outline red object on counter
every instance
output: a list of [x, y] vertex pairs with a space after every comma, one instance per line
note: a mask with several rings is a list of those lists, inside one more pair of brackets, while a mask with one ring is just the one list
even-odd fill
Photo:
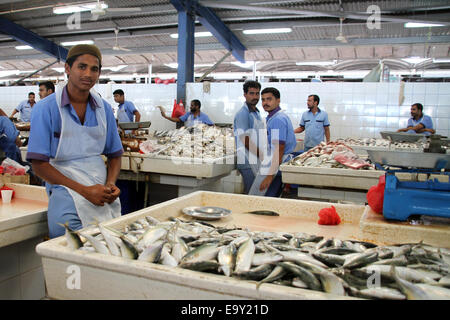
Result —
[[385, 191], [385, 175], [383, 175], [379, 177], [379, 182], [376, 186], [372, 186], [369, 190], [366, 196], [368, 203], [368, 204], [373, 211], [379, 214], [383, 214], [384, 189]]
[[340, 224], [341, 220], [334, 206], [331, 206], [331, 208], [324, 208], [319, 211], [319, 219], [318, 224], [323, 225], [336, 225]]
[[4, 167], [2, 166], [0, 166], [0, 174], [3, 174], [4, 172]]
[[14, 189], [10, 188], [6, 186], [2, 186], [4, 187], [0, 188], [0, 199], [1, 197], [1, 190], [13, 190], [12, 197], [13, 198], [15, 194], [15, 193]]

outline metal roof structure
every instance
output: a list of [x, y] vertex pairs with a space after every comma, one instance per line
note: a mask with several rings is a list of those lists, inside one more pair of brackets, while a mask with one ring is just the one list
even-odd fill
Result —
[[[245, 57], [246, 61], [258, 61], [257, 71], [291, 71], [372, 69], [381, 60], [392, 69], [411, 69], [434, 70], [450, 69], [450, 63], [437, 63], [436, 59], [450, 58], [450, 0], [303, 0], [295, 1], [277, 0], [226, 0], [220, 1], [192, 0], [197, 4], [210, 8], [228, 27], [246, 47]], [[175, 69], [165, 65], [177, 62], [177, 39], [172, 35], [177, 33], [178, 18], [177, 11], [169, 0], [105, 0], [100, 2], [108, 6], [104, 15], [94, 15], [89, 11], [74, 14], [54, 14], [54, 8], [71, 5], [85, 5], [96, 0], [70, 0], [66, 1], [44, 0], [13, 0], [0, 2], [0, 16], [34, 33], [59, 45], [68, 41], [91, 40], [100, 48], [104, 57], [102, 74], [146, 73], [151, 63], [153, 73], [174, 73]], [[16, 46], [25, 45], [0, 29], [0, 74], [13, 70], [25, 72], [38, 70], [54, 62], [55, 58], [36, 50], [18, 50]], [[195, 38], [195, 56], [196, 72], [205, 72], [228, 52], [218, 40], [211, 36]], [[231, 72], [248, 71], [250, 67], [233, 64], [237, 60], [230, 55], [216, 68], [216, 72]], [[245, 29], [291, 28], [291, 32], [267, 34], [244, 34]], [[433, 27], [405, 28], [405, 22], [429, 23], [442, 25]], [[61, 62], [40, 72], [43, 77], [61, 74], [51, 68], [64, 66]], [[297, 65], [297, 62], [335, 61], [331, 66]], [[417, 64], [404, 61], [405, 57], [420, 57], [429, 59]], [[374, 18], [379, 8], [380, 23], [377, 29]], [[195, 28], [196, 32], [207, 31], [199, 22]], [[113, 71], [119, 65], [127, 65], [120, 70]]]

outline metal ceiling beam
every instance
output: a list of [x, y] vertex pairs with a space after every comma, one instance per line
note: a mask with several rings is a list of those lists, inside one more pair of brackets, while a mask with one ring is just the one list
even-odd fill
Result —
[[169, 0], [178, 12], [178, 33], [177, 58], [178, 62], [177, 77], [177, 100], [183, 100], [186, 106], [186, 83], [194, 81], [194, 51], [195, 41], [194, 37], [195, 25], [195, 13], [192, 0]]
[[208, 8], [204, 7], [200, 5], [196, 5], [196, 12], [198, 15], [198, 19], [202, 25], [206, 27], [219, 41], [227, 50], [231, 51], [234, 57], [240, 62], [245, 63], [245, 52], [246, 48], [237, 37], [221, 20], [213, 11]]
[[[199, 3], [204, 6], [212, 8], [244, 10], [272, 12], [288, 14], [297, 14], [302, 16], [315, 17], [332, 17], [362, 20], [366, 20], [373, 14], [350, 12], [346, 11], [340, 12], [338, 11], [334, 12], [310, 10], [298, 9], [289, 9], [265, 6], [264, 7], [248, 5], [241, 5], [233, 3], [201, 0]], [[429, 23], [438, 23], [446, 25], [450, 25], [450, 22], [442, 21], [417, 20], [409, 18], [391, 17], [383, 15], [380, 17], [382, 21], [386, 21], [406, 23], [406, 22]]]
[[65, 61], [68, 53], [68, 50], [47, 39], [42, 37], [37, 34], [18, 25], [4, 18], [0, 17], [0, 32], [1, 32], [10, 36], [17, 40], [22, 42], [40, 51], [56, 58], [59, 60]]

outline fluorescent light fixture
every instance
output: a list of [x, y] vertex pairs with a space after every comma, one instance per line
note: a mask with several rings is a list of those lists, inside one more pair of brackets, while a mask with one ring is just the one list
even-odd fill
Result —
[[334, 61], [313, 61], [297, 62], [296, 65], [301, 66], [326, 66], [333, 65], [337, 63], [337, 60], [332, 60]]
[[[198, 38], [201, 37], [208, 37], [212, 36], [212, 33], [208, 32], [195, 32], [194, 35], [194, 37]], [[178, 37], [178, 33], [174, 33], [176, 34], [170, 34], [170, 37], [173, 38], [177, 39]]]
[[[164, 64], [165, 66], [176, 69], [178, 68], [178, 63], [168, 63]], [[215, 64], [194, 64], [194, 68], [199, 67], [210, 67], [214, 65]]]
[[111, 67], [102, 67], [103, 70], [112, 70], [110, 71], [115, 72], [119, 71], [128, 66], [129, 65], [117, 65], [119, 66]]
[[5, 71], [0, 71], [0, 78], [3, 77], [12, 75], [16, 75], [19, 74], [20, 71], [18, 70], [3, 70]]
[[414, 57], [410, 57], [408, 58], [404, 58], [400, 60], [402, 60], [409, 63], [413, 64], [417, 64], [422, 62], [428, 60], [428, 58]]
[[28, 50], [33, 49], [33, 47], [26, 45], [23, 45], [19, 46], [14, 47], [18, 50]]
[[409, 23], [405, 23], [404, 26], [406, 28], [415, 28], [432, 27], [437, 27], [444, 26], [443, 24], [439, 24], [425, 23], [421, 23], [407, 22]]
[[271, 28], [269, 29], [252, 29], [244, 30], [243, 33], [246, 34], [264, 34], [283, 33], [288, 33], [292, 32], [292, 29], [290, 28]]
[[73, 46], [81, 44], [94, 44], [94, 41], [90, 40], [83, 40], [79, 41], [74, 41], [62, 42], [61, 45], [66, 46]]
[[[53, 13], [56, 14], [69, 14], [79, 12], [89, 11], [95, 8], [97, 4], [97, 2], [91, 2], [93, 3], [89, 3], [81, 5], [76, 5], [62, 6], [53, 8]], [[102, 2], [101, 5], [102, 9], [104, 9], [108, 8], [108, 5]]]
[[242, 68], [248, 68], [252, 69], [254, 64], [254, 61], [246, 61], [245, 63], [237, 62], [231, 62], [231, 64], [235, 65]]
[[433, 59], [433, 63], [450, 63], [450, 59]]
[[61, 68], [52, 68], [53, 70], [59, 73], [63, 73], [65, 70], [65, 68], [63, 67], [59, 67]]

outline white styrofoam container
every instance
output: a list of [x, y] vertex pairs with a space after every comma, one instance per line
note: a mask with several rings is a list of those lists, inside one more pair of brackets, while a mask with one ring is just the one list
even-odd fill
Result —
[[148, 172], [201, 178], [210, 178], [228, 174], [236, 168], [236, 155], [231, 155], [215, 159], [204, 159], [160, 156], [154, 156], [130, 152], [130, 171]]
[[388, 245], [402, 243], [416, 243], [423, 241], [427, 244], [440, 247], [450, 248], [450, 227], [445, 225], [412, 225], [408, 222], [394, 221], [386, 221], [382, 214], [377, 214], [367, 205], [360, 222], [360, 229], [365, 241], [383, 243]]
[[282, 173], [282, 181], [285, 183], [324, 187], [330, 187], [367, 190], [372, 186], [378, 184], [378, 178], [386, 173], [380, 170], [356, 170], [352, 169], [330, 168], [307, 167], [297, 166], [287, 164], [283, 164], [279, 167]]
[[[132, 260], [83, 251], [73, 251], [68, 248], [64, 237], [59, 237], [38, 245], [36, 251], [42, 256], [48, 296], [57, 299], [352, 299], [351, 297], [337, 296], [315, 291], [282, 286], [273, 284], [263, 284], [257, 291], [256, 283], [218, 275]], [[216, 226], [241, 226], [256, 231], [272, 231], [301, 232], [345, 239], [358, 239], [359, 221], [365, 206], [334, 204], [343, 222], [337, 226], [326, 226], [317, 224], [319, 210], [330, 206], [330, 203], [240, 195], [200, 191], [150, 207], [109, 221], [103, 224], [120, 229], [127, 224], [148, 215], [162, 220], [179, 216], [185, 219], [191, 219], [180, 212], [182, 208], [195, 205], [203, 205], [225, 207], [233, 211], [232, 215], [218, 221], [209, 221]], [[278, 211], [278, 217], [247, 214], [242, 212], [262, 209]], [[67, 284], [72, 280], [73, 270], [79, 270], [80, 288], [76, 289]]]

